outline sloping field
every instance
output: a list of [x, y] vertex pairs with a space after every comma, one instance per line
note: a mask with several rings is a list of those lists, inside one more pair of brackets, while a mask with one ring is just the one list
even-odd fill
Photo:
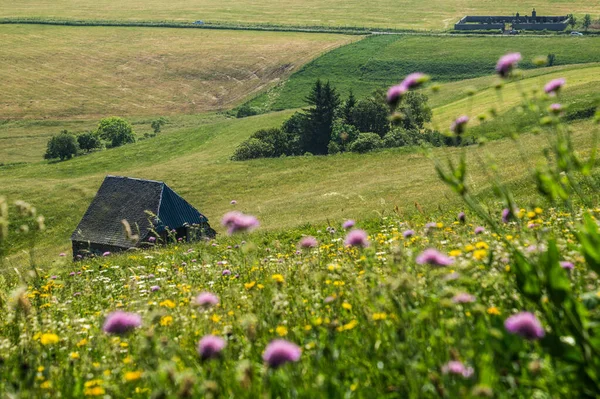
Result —
[[303, 100], [316, 79], [329, 80], [344, 95], [351, 88], [358, 97], [366, 96], [378, 88], [386, 88], [396, 83], [409, 73], [418, 71], [430, 74], [435, 81], [440, 82], [457, 81], [492, 75], [498, 58], [508, 52], [521, 52], [524, 58], [519, 67], [526, 69], [534, 69], [533, 59], [538, 56], [555, 55], [554, 66], [595, 62], [600, 62], [600, 38], [559, 37], [440, 37], [380, 35], [370, 37], [355, 43], [334, 50], [312, 61], [290, 77], [288, 81], [253, 100], [251, 104], [276, 110], [300, 107], [304, 105]]
[[[230, 200], [237, 199], [237, 208], [257, 215], [266, 230], [312, 223], [324, 223], [328, 218], [375, 217], [374, 211], [389, 212], [396, 204], [402, 212], [414, 210], [415, 201], [427, 210], [437, 209], [441, 198], [452, 198], [442, 202], [450, 207], [455, 199], [437, 178], [431, 162], [425, 155], [398, 150], [378, 152], [364, 155], [346, 154], [327, 157], [295, 157], [237, 162], [228, 161], [236, 145], [257, 129], [279, 125], [290, 113], [286, 112], [235, 120], [224, 120], [193, 129], [186, 129], [149, 140], [55, 164], [41, 163], [4, 168], [0, 174], [0, 187], [9, 200], [26, 199], [35, 205], [41, 214], [46, 215], [48, 229], [40, 239], [43, 254], [53, 254], [68, 247], [68, 238], [89, 204], [105, 175], [109, 174], [163, 180], [209, 217], [213, 226], [218, 227], [221, 216], [231, 208]], [[535, 158], [546, 141], [546, 137], [529, 135], [522, 139], [528, 161], [522, 161], [513, 143], [508, 140], [493, 141], [483, 148], [468, 148], [469, 159], [474, 160], [474, 155], [495, 154], [502, 175], [521, 188], [527, 176], [524, 171], [535, 166]], [[592, 126], [589, 121], [575, 124], [577, 148], [590, 148]], [[472, 167], [471, 183], [476, 193], [482, 193], [489, 189], [489, 181], [481, 169]], [[434, 150], [438, 156], [458, 151], [454, 149]]]
[[82, 0], [75, 2], [71, 0], [0, 0], [0, 17], [25, 17], [136, 20], [174, 20], [193, 21], [198, 20], [213, 21], [302, 25], [347, 26], [439, 30], [449, 28], [464, 15], [512, 15], [519, 11], [521, 15], [529, 14], [534, 6], [540, 15], [563, 15], [569, 13], [594, 15], [598, 13], [597, 2], [581, 0], [558, 0], [528, 1], [508, 0], [501, 1], [485, 0], [431, 0], [427, 1], [409, 0], [376, 0], [372, 1], [350, 0], [308, 0], [304, 1], [284, 0], [240, 0], [235, 2], [214, 0], [97, 0]]
[[194, 113], [231, 107], [261, 89], [285, 78], [297, 68], [323, 52], [356, 39], [338, 35], [150, 28], [65, 27], [22, 25], [0, 25], [0, 119], [31, 118], [86, 118], [113, 115], [164, 115]]

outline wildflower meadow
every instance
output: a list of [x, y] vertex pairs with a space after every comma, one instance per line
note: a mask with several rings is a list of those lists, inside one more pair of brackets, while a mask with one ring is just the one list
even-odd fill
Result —
[[[570, 142], [569, 127], [561, 118], [560, 89], [569, 82], [558, 80], [522, 95], [522, 106], [535, 111], [539, 118], [538, 134], [548, 136], [545, 161], [527, 170], [535, 200], [522, 201], [497, 177], [493, 157], [467, 160], [461, 148], [431, 162], [443, 182], [463, 200], [461, 208], [407, 215], [394, 210], [369, 220], [331, 220], [328, 225], [299, 227], [283, 231], [262, 232], [258, 218], [244, 213], [244, 202], [230, 199], [231, 212], [222, 216], [224, 234], [202, 242], [148, 242], [148, 250], [113, 254], [72, 262], [70, 254], [57, 254], [51, 265], [32, 263], [2, 273], [0, 280], [0, 390], [6, 397], [275, 398], [453, 398], [458, 397], [591, 398], [600, 396], [600, 286], [600, 239], [596, 148], [579, 152]], [[33, 254], [36, 236], [46, 222], [29, 203], [8, 204], [3, 198], [0, 202], [0, 252], [9, 233], [30, 239]], [[416, 72], [387, 92], [394, 120], [403, 118], [393, 112], [408, 91], [427, 88], [428, 76]], [[498, 101], [502, 101], [502, 82], [517, 79], [520, 54], [511, 53], [498, 60]], [[467, 172], [474, 167], [487, 169], [494, 193], [485, 198], [472, 194]], [[468, 109], [444, 130], [454, 138], [467, 133], [470, 125], [494, 117], [468, 114]], [[517, 148], [520, 144], [516, 134], [507, 134]]]

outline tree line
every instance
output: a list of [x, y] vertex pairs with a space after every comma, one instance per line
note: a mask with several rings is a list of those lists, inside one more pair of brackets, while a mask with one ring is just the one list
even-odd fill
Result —
[[[66, 160], [83, 153], [87, 153], [105, 148], [112, 148], [135, 142], [136, 136], [132, 126], [127, 120], [119, 117], [110, 117], [101, 119], [96, 130], [82, 133], [76, 135], [66, 130], [62, 130], [59, 134], [51, 137], [47, 144], [47, 149], [43, 159], [55, 159]], [[154, 132], [154, 135], [160, 132], [162, 127], [167, 121], [165, 118], [161, 117], [151, 122], [151, 126]]]
[[317, 79], [306, 99], [309, 108], [294, 114], [279, 127], [258, 130], [238, 146], [232, 156], [232, 160], [238, 160], [299, 155], [319, 155], [334, 154], [347, 151], [363, 153], [380, 148], [388, 148], [420, 145], [426, 143], [436, 146], [467, 144], [464, 138], [453, 138], [424, 127], [431, 120], [432, 112], [426, 95], [416, 92], [409, 92], [398, 106], [395, 120], [390, 120], [385, 90], [377, 90], [368, 97], [358, 101], [351, 91], [346, 101], [341, 101], [338, 92], [329, 82], [323, 83]]

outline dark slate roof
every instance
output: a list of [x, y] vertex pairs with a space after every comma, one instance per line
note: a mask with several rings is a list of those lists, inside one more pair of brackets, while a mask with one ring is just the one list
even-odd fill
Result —
[[[165, 230], [166, 225], [170, 228], [178, 228], [186, 224], [198, 224], [207, 222], [207, 219], [163, 182], [115, 176], [107, 176], [98, 191], [94, 199], [71, 237], [72, 241], [81, 241], [128, 248], [137, 246], [148, 234], [152, 227], [159, 233]], [[138, 240], [132, 241], [127, 238], [122, 224], [123, 218], [128, 221], [134, 234], [140, 235]], [[158, 220], [152, 220], [147, 211], [157, 216]]]

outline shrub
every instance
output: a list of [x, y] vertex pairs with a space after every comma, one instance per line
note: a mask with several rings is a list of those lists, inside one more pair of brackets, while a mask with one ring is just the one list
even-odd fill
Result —
[[352, 122], [360, 132], [370, 132], [377, 133], [381, 138], [389, 131], [390, 127], [388, 116], [388, 108], [383, 101], [373, 98], [367, 98], [359, 101], [353, 108], [351, 112], [351, 118]]
[[360, 133], [360, 132], [355, 126], [346, 123], [342, 120], [338, 119], [334, 121], [332, 130], [332, 134], [331, 141], [334, 141], [338, 146], [340, 151], [346, 151], [351, 143], [357, 139]]
[[126, 144], [135, 142], [135, 135], [132, 127], [130, 123], [124, 119], [119, 117], [108, 117], [110, 118], [105, 118], [100, 121], [98, 127], [97, 132], [100, 137], [110, 143], [110, 147], [117, 147]]
[[427, 103], [428, 97], [422, 93], [414, 92], [409, 92], [404, 96], [402, 101], [396, 110], [403, 117], [399, 121], [400, 126], [407, 130], [415, 129], [419, 130], [424, 128], [425, 123], [430, 122], [432, 117], [432, 111]]
[[89, 152], [92, 150], [102, 147], [102, 143], [97, 133], [91, 132], [86, 132], [77, 136], [77, 141], [79, 148], [83, 151]]
[[328, 153], [329, 155], [333, 155], [341, 152], [340, 145], [336, 142], [332, 140], [332, 141], [329, 142], [328, 147]]
[[76, 137], [73, 134], [69, 133], [64, 129], [59, 135], [52, 137], [49, 141], [47, 145], [47, 150], [44, 156], [45, 159], [54, 159], [58, 158], [61, 160], [69, 159], [76, 155], [78, 151], [78, 146]]
[[241, 143], [236, 149], [231, 159], [235, 161], [239, 161], [251, 159], [267, 157], [271, 157], [274, 149], [272, 145], [268, 143], [255, 138], [249, 138], [249, 139]]
[[355, 141], [351, 144], [349, 149], [353, 152], [364, 153], [383, 147], [383, 143], [379, 135], [375, 133], [361, 133]]
[[160, 133], [161, 131], [162, 126], [166, 124], [167, 123], [167, 119], [163, 117], [159, 117], [158, 119], [154, 120], [151, 122], [151, 126], [155, 134]]
[[236, 115], [237, 118], [242, 118], [252, 116], [259, 114], [259, 112], [257, 108], [253, 107], [248, 104], [244, 104], [238, 108]]
[[278, 157], [282, 155], [295, 155], [299, 154], [298, 136], [286, 132], [278, 128], [272, 128], [270, 129], [262, 129], [255, 132], [251, 137], [252, 138], [257, 139], [268, 144], [272, 147], [272, 152], [268, 157]]

